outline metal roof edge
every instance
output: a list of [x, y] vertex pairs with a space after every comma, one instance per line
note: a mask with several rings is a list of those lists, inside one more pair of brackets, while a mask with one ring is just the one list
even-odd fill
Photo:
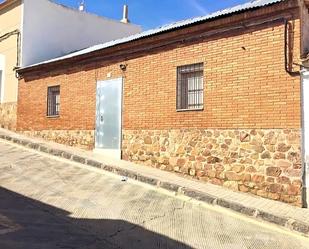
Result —
[[25, 70], [30, 70], [37, 67], [50, 64], [51, 63], [64, 61], [73, 58], [91, 53], [113, 47], [119, 45], [143, 39], [164, 33], [171, 32], [179, 29], [188, 27], [209, 21], [248, 11], [250, 11], [284, 2], [289, 0], [255, 0], [247, 3], [218, 11], [205, 16], [202, 16], [184, 20], [165, 25], [158, 28], [148, 30], [137, 34], [122, 38], [104, 43], [92, 46], [84, 49], [73, 52], [63, 56], [31, 65], [18, 69], [19, 72], [23, 72]]

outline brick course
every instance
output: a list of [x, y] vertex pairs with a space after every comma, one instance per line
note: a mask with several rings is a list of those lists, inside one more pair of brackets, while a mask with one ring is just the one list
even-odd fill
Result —
[[[26, 76], [20, 82], [19, 93], [18, 126], [19, 130], [62, 129], [78, 129], [89, 130], [94, 129], [96, 80], [107, 80], [107, 74], [111, 72], [113, 78], [124, 77], [124, 129], [159, 129], [191, 127], [198, 128], [300, 128], [300, 76], [292, 76], [285, 72], [284, 65], [284, 24], [276, 22], [264, 25], [205, 39], [195, 43], [172, 46], [134, 58], [113, 62], [103, 62], [81, 66], [67, 65], [65, 69], [60, 70], [51, 70], [32, 79]], [[204, 84], [205, 110], [201, 112], [176, 112], [176, 66], [197, 62], [204, 62], [205, 86]], [[47, 86], [61, 85], [61, 115], [59, 119], [46, 119], [46, 102]], [[294, 39], [294, 57], [299, 59], [300, 49], [300, 23], [298, 19], [293, 22], [295, 26]], [[119, 67], [120, 62], [127, 64], [127, 71], [123, 74]]]

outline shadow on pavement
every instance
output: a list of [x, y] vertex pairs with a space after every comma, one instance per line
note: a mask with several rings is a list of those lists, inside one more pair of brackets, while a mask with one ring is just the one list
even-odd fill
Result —
[[0, 187], [0, 249], [52, 249], [56, 248], [67, 249], [80, 248], [89, 249], [97, 248], [108, 249], [117, 248], [132, 249], [153, 249], [157, 248], [184, 249], [190, 249], [191, 247], [162, 235], [147, 230], [142, 227], [120, 220], [93, 220], [72, 218], [68, 212], [23, 196]]

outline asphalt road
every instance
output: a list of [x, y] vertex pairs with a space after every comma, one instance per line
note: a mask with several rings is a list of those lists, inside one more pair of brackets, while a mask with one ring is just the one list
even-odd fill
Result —
[[183, 197], [178, 197], [161, 190], [133, 181], [123, 181], [120, 177], [109, 174], [99, 170], [91, 169], [69, 162], [54, 158], [23, 148], [0, 141], [0, 249], [32, 249], [77, 248], [91, 249], [96, 248], [152, 249], [156, 248], [187, 249], [191, 248], [216, 249], [296, 249], [309, 248], [309, 239], [303, 237], [273, 225], [259, 222], [224, 209], [212, 207]]

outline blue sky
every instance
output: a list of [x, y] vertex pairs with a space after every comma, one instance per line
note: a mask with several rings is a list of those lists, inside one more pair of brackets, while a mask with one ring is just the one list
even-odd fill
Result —
[[[159, 26], [176, 21], [192, 17], [204, 15], [215, 11], [221, 9], [243, 3], [250, 1], [248, 0], [85, 0], [86, 6], [86, 10], [89, 12], [115, 19], [121, 19], [122, 15], [122, 8], [123, 4], [129, 4], [129, 15], [131, 22], [141, 25], [144, 30]], [[54, 0], [57, 2], [72, 7], [77, 7], [80, 0]]]

